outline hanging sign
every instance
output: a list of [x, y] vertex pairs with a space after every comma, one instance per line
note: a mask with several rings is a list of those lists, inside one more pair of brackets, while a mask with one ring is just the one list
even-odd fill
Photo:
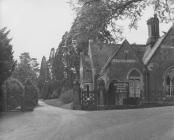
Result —
[[116, 82], [114, 83], [115, 91], [118, 93], [127, 93], [129, 88], [127, 87], [129, 87], [128, 82]]

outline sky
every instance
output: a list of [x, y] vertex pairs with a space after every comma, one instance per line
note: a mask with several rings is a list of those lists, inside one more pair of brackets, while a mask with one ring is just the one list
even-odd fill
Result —
[[74, 18], [73, 13], [66, 0], [0, 0], [0, 19], [2, 27], [6, 26], [11, 30], [10, 35], [13, 39], [11, 43], [13, 45], [14, 55], [17, 59], [22, 52], [29, 52], [32, 57], [37, 57], [40, 61], [43, 55], [48, 57], [51, 47], [57, 48], [58, 45], [64, 32], [70, 29], [72, 23]]
[[[10, 38], [12, 38], [11, 44], [13, 45], [14, 55], [15, 59], [18, 59], [19, 55], [24, 52], [29, 52], [31, 56], [36, 58], [41, 61], [42, 56], [46, 56], [48, 59], [51, 48], [57, 48], [62, 36], [65, 32], [69, 30], [75, 17], [74, 13], [67, 2], [69, 0], [0, 0], [0, 23], [1, 21], [0, 27], [7, 27], [11, 30], [10, 34]], [[138, 30], [130, 30], [126, 28], [124, 29], [124, 37], [131, 43], [135, 43], [139, 44], [146, 43], [148, 35], [146, 22], [153, 14], [152, 10], [153, 9], [149, 8], [144, 11], [144, 15], [138, 24]], [[160, 24], [160, 31], [167, 31], [172, 24], [165, 25], [167, 24]], [[122, 25], [125, 27], [127, 22]]]

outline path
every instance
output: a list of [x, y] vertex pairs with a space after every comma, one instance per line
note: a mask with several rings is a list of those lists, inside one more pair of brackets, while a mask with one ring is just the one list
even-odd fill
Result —
[[123, 110], [101, 111], [93, 111], [89, 112], [85, 111], [79, 111], [67, 110], [47, 105], [40, 101], [40, 106], [36, 108], [33, 112], [24, 112], [26, 113], [18, 112], [11, 112], [5, 115], [0, 118], [0, 140], [174, 140], [174, 106], [167, 107], [151, 108], [141, 109]]

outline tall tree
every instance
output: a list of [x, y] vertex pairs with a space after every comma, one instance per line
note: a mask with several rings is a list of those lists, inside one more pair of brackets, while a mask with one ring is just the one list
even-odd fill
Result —
[[20, 62], [17, 65], [13, 73], [13, 77], [19, 80], [24, 84], [25, 80], [27, 79], [31, 79], [34, 84], [37, 85], [37, 79], [38, 67], [38, 63], [36, 58], [31, 58], [29, 53], [27, 52], [25, 52], [21, 54], [19, 58], [20, 58]]
[[[174, 16], [172, 12], [172, 8], [170, 6], [170, 1], [173, 1], [171, 0], [71, 0], [74, 6], [74, 8], [77, 12], [77, 15], [71, 28], [69, 37], [72, 39], [76, 39], [79, 45], [80, 43], [86, 42], [90, 39], [97, 40], [99, 40], [103, 42], [108, 42], [108, 43], [117, 41], [123, 38], [121, 37], [122, 32], [120, 24], [117, 22], [120, 20], [129, 19], [129, 27], [132, 28], [137, 28], [137, 22], [141, 17], [146, 7], [151, 6], [153, 7], [155, 13], [157, 14], [161, 21], [167, 21], [165, 22], [171, 21]], [[76, 5], [74, 4], [77, 3]]]
[[39, 79], [39, 88], [43, 88], [42, 87], [44, 83], [49, 81], [50, 79], [50, 77], [48, 65], [46, 59], [46, 58], [44, 55], [42, 58], [40, 70]]
[[55, 49], [53, 48], [51, 48], [50, 54], [49, 58], [47, 62], [49, 70], [51, 80], [52, 78], [53, 80], [53, 61], [55, 57]]
[[[67, 36], [66, 41], [66, 46], [74, 48], [73, 47], [72, 40], [76, 40], [77, 44], [76, 46], [78, 51], [78, 52], [75, 56], [76, 58], [70, 60], [77, 60], [80, 51], [85, 51], [83, 52], [87, 53], [88, 40], [91, 39], [98, 41], [109, 43], [115, 43], [122, 40], [123, 39], [122, 32], [123, 34], [122, 27], [120, 24], [120, 21], [125, 19], [129, 21], [129, 27], [132, 28], [137, 28], [137, 23], [138, 21], [142, 16], [145, 9], [150, 6], [154, 9], [154, 13], [156, 13], [162, 22], [163, 21], [168, 22], [172, 20], [174, 16], [174, 12], [172, 12], [172, 10], [174, 11], [169, 3], [173, 1], [171, 0], [70, 0], [71, 4], [76, 11], [76, 17]], [[69, 53], [71, 56], [75, 54], [73, 52], [73, 54]], [[72, 49], [68, 49], [70, 53]], [[79, 68], [77, 66], [76, 72]], [[79, 63], [78, 61], [74, 64]]]
[[44, 56], [43, 55], [41, 63], [40, 72], [38, 80], [40, 92], [41, 95], [40, 96], [44, 98], [47, 98], [48, 92], [47, 94], [48, 90], [48, 85], [50, 81], [51, 77], [50, 76], [48, 64], [46, 60], [46, 57]]
[[64, 77], [64, 71], [63, 56], [62, 47], [60, 44], [58, 48], [57, 48], [55, 56], [53, 60], [53, 66], [52, 64], [53, 68], [52, 66], [53, 70], [52, 68], [53, 72], [53, 76], [55, 80], [56, 79], [58, 81], [63, 81]]
[[77, 50], [71, 45], [75, 44], [75, 42], [71, 44], [72, 43], [68, 43], [68, 40], [69, 34], [70, 33], [66, 32], [65, 33], [62, 37], [62, 39], [60, 43], [56, 52], [55, 58], [53, 62], [53, 73], [56, 78], [59, 82], [62, 81], [64, 86], [64, 87], [68, 88], [72, 88], [72, 84], [75, 77], [76, 69], [77, 66], [78, 68], [78, 63], [75, 62], [78, 62], [77, 57], [78, 57]]
[[30, 65], [32, 69], [37, 75], [38, 77], [39, 74], [39, 69], [40, 71], [39, 66], [39, 64], [36, 58], [31, 58]]
[[[63, 62], [64, 68], [64, 86], [72, 87], [72, 82], [77, 75], [79, 75], [79, 55], [82, 50], [86, 54], [88, 50], [88, 43], [89, 39], [94, 39], [92, 40], [99, 41], [109, 43], [115, 43], [123, 39], [122, 33], [123, 33], [121, 26], [119, 23], [121, 19], [122, 20], [129, 19], [129, 28], [137, 28], [137, 22], [141, 17], [146, 7], [151, 6], [154, 8], [154, 12], [157, 14], [161, 21], [168, 21], [172, 20], [172, 14], [170, 6], [168, 2], [170, 0], [71, 0], [71, 5], [75, 9], [77, 14], [69, 32], [67, 32], [63, 35], [61, 43], [59, 45], [59, 51], [61, 47], [61, 50], [59, 56], [61, 56], [61, 62]], [[59, 71], [59, 65], [54, 68]], [[60, 62], [60, 58], [55, 60], [56, 62]]]
[[15, 65], [15, 63], [13, 59], [13, 55], [12, 46], [10, 43], [11, 39], [8, 38], [9, 32], [6, 28], [4, 28], [0, 30], [0, 112], [2, 111], [3, 101], [2, 94], [3, 96], [2, 89], [2, 85], [5, 80], [9, 77], [14, 69]]

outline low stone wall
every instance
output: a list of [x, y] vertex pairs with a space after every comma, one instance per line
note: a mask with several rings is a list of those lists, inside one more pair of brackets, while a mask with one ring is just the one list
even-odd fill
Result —
[[105, 110], [111, 110], [126, 109], [135, 109], [146, 108], [159, 107], [170, 106], [174, 106], [174, 102], [165, 102], [163, 103], [147, 103], [139, 105], [119, 105], [121, 106], [117, 105], [105, 105], [89, 106], [85, 106], [81, 107], [83, 106], [80, 107], [80, 106], [74, 110], [86, 110], [90, 111]]

